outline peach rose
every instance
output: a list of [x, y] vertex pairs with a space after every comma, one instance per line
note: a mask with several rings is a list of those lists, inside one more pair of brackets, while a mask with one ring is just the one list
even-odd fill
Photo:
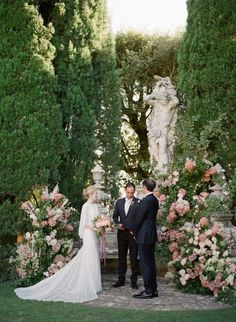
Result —
[[185, 162], [184, 168], [188, 171], [192, 171], [194, 170], [196, 166], [196, 162], [192, 159], [187, 158]]
[[199, 222], [201, 227], [206, 226], [210, 225], [209, 224], [209, 222], [208, 218], [204, 217], [202, 217]]

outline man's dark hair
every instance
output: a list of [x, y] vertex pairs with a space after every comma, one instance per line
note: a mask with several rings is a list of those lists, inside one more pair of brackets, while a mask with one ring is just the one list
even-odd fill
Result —
[[152, 192], [155, 188], [156, 186], [156, 182], [152, 179], [148, 178], [148, 179], [143, 180], [142, 185], [146, 187], [148, 191]]
[[125, 184], [125, 189], [127, 189], [129, 187], [133, 187], [135, 191], [135, 187], [136, 188], [134, 183], [132, 182], [127, 182], [126, 186]]

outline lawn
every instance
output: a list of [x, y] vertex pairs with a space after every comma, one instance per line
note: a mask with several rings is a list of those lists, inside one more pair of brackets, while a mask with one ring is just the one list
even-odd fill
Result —
[[157, 312], [143, 311], [122, 309], [104, 308], [96, 308], [83, 304], [74, 304], [58, 302], [23, 301], [17, 298], [14, 293], [14, 288], [13, 284], [8, 282], [0, 284], [0, 322], [72, 322], [77, 321], [81, 322], [88, 321], [110, 322], [114, 321], [131, 322], [140, 322], [138, 321], [153, 322], [155, 321], [162, 322], [226, 322], [235, 321], [236, 312], [236, 308], [214, 310], [194, 311], [179, 311], [165, 312], [161, 311]]

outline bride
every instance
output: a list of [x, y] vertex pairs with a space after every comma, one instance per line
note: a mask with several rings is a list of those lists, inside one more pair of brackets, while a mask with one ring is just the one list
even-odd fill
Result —
[[97, 293], [102, 291], [99, 249], [98, 239], [95, 231], [93, 230], [92, 221], [99, 213], [95, 202], [97, 199], [97, 190], [91, 186], [84, 190], [87, 201], [82, 207], [79, 229], [79, 235], [83, 240], [83, 245], [75, 257], [65, 266], [59, 271], [50, 277], [45, 279], [34, 285], [29, 287], [15, 289], [15, 293], [19, 298], [26, 299], [48, 301], [78, 302], [80, 303], [97, 299], [98, 297]]

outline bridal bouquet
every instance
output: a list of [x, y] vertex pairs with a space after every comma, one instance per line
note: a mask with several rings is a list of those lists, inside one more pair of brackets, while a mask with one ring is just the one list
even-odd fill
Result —
[[107, 232], [113, 232], [115, 228], [115, 225], [112, 219], [109, 215], [107, 215], [101, 214], [103, 215], [98, 215], [93, 221], [93, 225], [94, 229], [99, 237], [103, 235]]

